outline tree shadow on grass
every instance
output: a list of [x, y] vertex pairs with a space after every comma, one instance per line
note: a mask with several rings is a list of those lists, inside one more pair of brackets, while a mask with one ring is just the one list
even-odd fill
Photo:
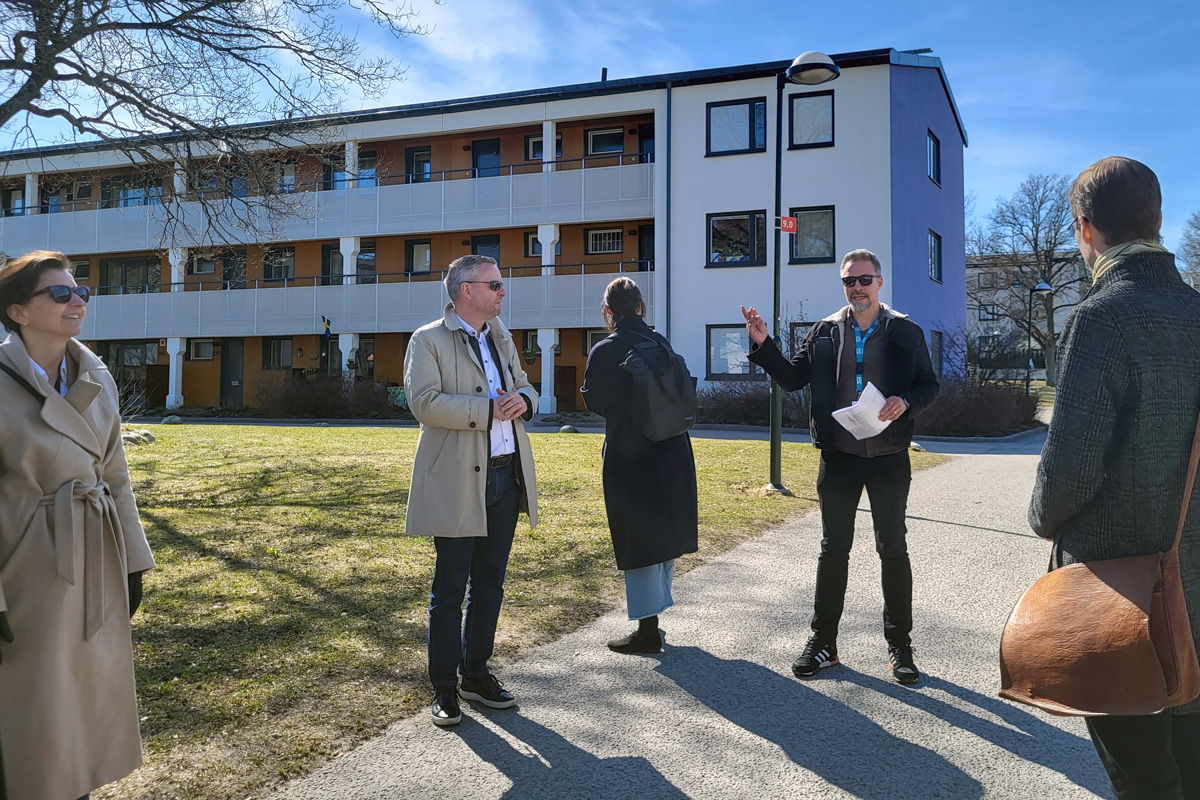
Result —
[[940, 797], [968, 800], [984, 796], [981, 784], [946, 758], [922, 746], [894, 736], [865, 715], [805, 685], [750, 661], [722, 659], [696, 647], [676, 647], [654, 668], [699, 701], [734, 724], [779, 746], [794, 763], [818, 775], [825, 781], [863, 800], [887, 800]]

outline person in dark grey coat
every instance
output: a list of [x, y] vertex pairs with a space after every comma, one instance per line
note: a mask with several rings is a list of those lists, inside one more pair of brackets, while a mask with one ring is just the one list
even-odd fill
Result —
[[662, 441], [652, 441], [643, 435], [629, 413], [632, 379], [621, 367], [632, 345], [649, 338], [668, 346], [667, 340], [649, 328], [643, 320], [644, 302], [636, 282], [621, 276], [607, 286], [602, 308], [613, 334], [596, 345], [589, 354], [582, 391], [587, 408], [607, 419], [603, 458], [603, 487], [608, 519], [618, 569], [624, 570], [629, 619], [640, 621], [636, 632], [608, 643], [609, 649], [624, 653], [659, 653], [662, 639], [657, 616], [673, 604], [671, 593], [674, 559], [697, 551], [698, 529], [697, 486], [693, 454], [688, 433]]
[[[1175, 536], [1187, 465], [1200, 408], [1200, 295], [1182, 281], [1173, 256], [1160, 245], [1161, 193], [1155, 173], [1139, 162], [1113, 157], [1094, 163], [1075, 180], [1070, 195], [1076, 241], [1093, 278], [1093, 286], [1069, 317], [1061, 334], [1054, 414], [1040, 464], [1029, 513], [1030, 524], [1039, 535], [1052, 540], [1056, 565], [1168, 551]], [[1086, 720], [1089, 732], [1119, 800], [1200, 798], [1200, 700], [1166, 713], [1141, 717], [1097, 717]], [[1194, 498], [1179, 550], [1182, 579], [1196, 641], [1200, 643], [1200, 511]]]

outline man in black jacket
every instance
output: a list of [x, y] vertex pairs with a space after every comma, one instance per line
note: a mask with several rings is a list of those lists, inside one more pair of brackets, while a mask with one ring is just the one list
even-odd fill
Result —
[[[1176, 531], [1188, 460], [1200, 406], [1200, 294], [1183, 283], [1172, 256], [1160, 243], [1161, 191], [1157, 177], [1147, 166], [1131, 159], [1112, 157], [1095, 163], [1078, 176], [1069, 193], [1075, 237], [1094, 285], [1068, 318], [1059, 339], [1057, 396], [1029, 510], [1030, 524], [1039, 535], [1053, 540], [1056, 564], [1162, 553], [1171, 547]], [[1200, 705], [1199, 700], [1154, 716], [1097, 717], [1086, 720], [1089, 731], [1119, 800], [1200, 798]], [[1179, 548], [1180, 571], [1195, 639], [1200, 643], [1200, 514], [1194, 497]]]
[[[770, 337], [766, 324], [754, 308], [742, 308], [752, 345], [749, 360], [763, 368], [787, 392], [811, 385], [811, 437], [822, 453], [817, 482], [823, 532], [816, 581], [812, 634], [792, 670], [799, 677], [812, 677], [824, 668], [839, 664], [836, 640], [843, 607], [857, 506], [864, 486], [870, 498], [877, 550], [881, 560], [884, 603], [884, 631], [894, 678], [907, 685], [919, 679], [910, 638], [912, 626], [912, 572], [907, 550], [905, 517], [911, 474], [909, 456], [914, 414], [932, 402], [939, 389], [921, 328], [903, 315], [879, 302], [878, 296], [884, 282], [878, 257], [862, 248], [846, 254], [841, 263], [841, 278], [849, 305], [813, 326], [793, 360], [786, 360]], [[891, 424], [877, 435], [860, 441], [833, 419], [833, 410], [853, 405], [870, 382], [887, 398], [878, 418]]]

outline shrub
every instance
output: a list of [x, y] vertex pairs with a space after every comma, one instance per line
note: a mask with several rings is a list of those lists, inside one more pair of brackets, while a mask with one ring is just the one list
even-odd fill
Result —
[[386, 386], [366, 381], [357, 381], [348, 384], [338, 375], [305, 376], [301, 379], [288, 376], [274, 376], [260, 384], [258, 394], [259, 403], [268, 416], [291, 418], [368, 419], [412, 419], [407, 410], [390, 403]]
[[[769, 425], [770, 408], [769, 403], [770, 387], [767, 381], [709, 381], [698, 392], [698, 422], [708, 424], [737, 424], [765, 426]], [[785, 392], [783, 396], [783, 421], [785, 426], [807, 428], [809, 424], [808, 390], [798, 392]]]
[[1027, 395], [1021, 385], [992, 383], [982, 384], [966, 380], [943, 379], [940, 392], [934, 403], [919, 414], [914, 422], [917, 435], [946, 436], [1002, 436], [1031, 428], [1038, 424], [1035, 415], [1038, 401], [1036, 396]]

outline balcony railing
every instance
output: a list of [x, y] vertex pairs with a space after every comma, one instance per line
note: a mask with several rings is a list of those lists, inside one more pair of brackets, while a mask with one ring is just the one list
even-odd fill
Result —
[[[379, 274], [370, 282], [323, 284], [335, 276], [246, 281], [247, 288], [223, 288], [224, 280], [184, 286], [191, 291], [157, 291], [164, 287], [121, 287], [122, 293], [97, 296], [89, 307], [80, 338], [101, 340], [182, 337], [295, 336], [322, 332], [321, 315], [333, 320], [333, 333], [409, 332], [439, 317], [448, 299], [441, 281], [445, 272]], [[509, 328], [601, 327], [603, 323], [599, 309], [604, 289], [615, 276], [623, 274], [635, 280], [643, 292], [651, 322], [654, 305], [654, 281], [650, 263], [634, 262], [502, 268], [506, 292], [501, 319]]]

